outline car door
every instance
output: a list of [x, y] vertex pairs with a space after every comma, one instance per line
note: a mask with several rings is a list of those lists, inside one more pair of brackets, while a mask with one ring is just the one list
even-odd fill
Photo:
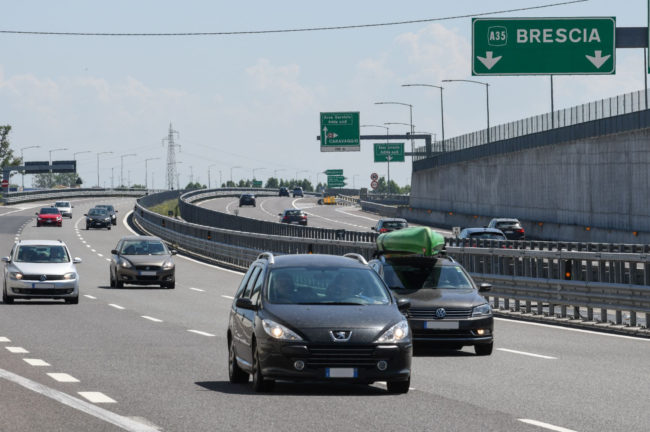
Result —
[[[252, 324], [256, 312], [248, 309], [239, 308], [235, 306], [235, 314], [233, 318], [233, 327], [237, 328], [233, 332], [233, 339], [238, 357], [252, 366], [252, 353], [251, 349], [252, 335]], [[246, 282], [245, 288], [241, 292], [239, 298], [250, 298], [253, 286], [258, 276], [262, 269], [260, 265], [253, 265], [252, 272]]]

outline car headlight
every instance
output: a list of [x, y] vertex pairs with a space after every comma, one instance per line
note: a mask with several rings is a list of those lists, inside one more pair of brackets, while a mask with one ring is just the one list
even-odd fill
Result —
[[266, 333], [273, 338], [280, 340], [299, 341], [303, 340], [301, 337], [291, 330], [284, 326], [273, 321], [269, 319], [262, 320], [263, 327]]
[[122, 257], [119, 261], [119, 265], [124, 268], [131, 268], [132, 266], [132, 264], [127, 260], [123, 258]]
[[62, 219], [61, 216], [57, 216], [56, 218], [57, 220], [61, 220]]
[[390, 328], [381, 335], [375, 342], [378, 343], [396, 343], [401, 341], [407, 338], [409, 334], [409, 328], [407, 320], [402, 320]]
[[104, 219], [105, 222], [109, 222], [110, 221], [110, 217], [108, 217]]
[[15, 280], [22, 280], [23, 276], [23, 274], [19, 272], [11, 272], [9, 273], [10, 279]]
[[168, 270], [174, 268], [174, 262], [171, 260], [173, 259], [167, 259], [163, 264], [162, 268], [166, 270]]
[[76, 279], [76, 275], [77, 276], [75, 272], [70, 272], [65, 274], [64, 273], [63, 279], [66, 280], [71, 280]]
[[492, 314], [492, 310], [489, 304], [486, 303], [478, 306], [474, 307], [472, 311], [472, 317], [491, 316]]

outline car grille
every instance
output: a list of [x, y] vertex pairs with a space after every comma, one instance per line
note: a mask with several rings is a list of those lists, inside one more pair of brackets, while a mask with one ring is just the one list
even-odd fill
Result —
[[137, 276], [135, 280], [140, 281], [157, 281], [159, 277], [155, 276]]
[[143, 271], [160, 271], [162, 267], [158, 266], [136, 266], [136, 270]]
[[[436, 310], [440, 307], [434, 307], [432, 308], [410, 308], [407, 315], [409, 318], [430, 319], [438, 319], [436, 316]], [[466, 319], [471, 317], [472, 308], [444, 308], [446, 313], [445, 318], [458, 319]]]
[[[24, 274], [22, 280], [35, 281], [41, 281], [42, 274]], [[63, 275], [46, 275], [47, 279], [43, 282], [48, 281], [64, 280], [64, 279]]]
[[49, 289], [43, 289], [21, 288], [14, 288], [13, 291], [18, 294], [31, 295], [60, 295], [69, 294], [73, 292], [73, 288]]
[[306, 360], [307, 365], [313, 367], [358, 367], [375, 366], [378, 359], [375, 355], [375, 348], [366, 346], [338, 346], [334, 347], [327, 345], [323, 346], [309, 346], [310, 355]]
[[476, 336], [469, 330], [459, 330], [427, 329], [412, 329], [412, 336], [414, 340], [424, 340], [434, 338], [435, 340], [456, 339], [461, 339], [472, 338]]

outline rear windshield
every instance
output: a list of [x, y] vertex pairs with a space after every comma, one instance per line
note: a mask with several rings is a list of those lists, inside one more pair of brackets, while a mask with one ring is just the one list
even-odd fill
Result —
[[469, 236], [471, 238], [481, 239], [498, 240], [506, 240], [505, 236], [497, 233], [485, 232], [477, 232], [473, 233], [470, 233]]
[[40, 211], [41, 214], [60, 214], [60, 211], [57, 209], [59, 208], [42, 208]]
[[286, 210], [286, 215], [289, 216], [300, 216], [304, 214], [302, 211], [303, 210], [288, 210], [287, 212]]
[[496, 228], [501, 230], [506, 229], [513, 229], [520, 228], [520, 226], [518, 222], [513, 221], [509, 221], [507, 222], [497, 222], [495, 225]]
[[55, 207], [70, 207], [70, 203], [68, 202], [56, 202], [55, 205]]
[[390, 297], [382, 281], [374, 271], [369, 269], [330, 267], [289, 267], [272, 270], [269, 276], [268, 287], [266, 297], [270, 303], [281, 304], [307, 304], [322, 305], [333, 304], [356, 305], [384, 305], [390, 303]]
[[453, 263], [443, 263], [438, 260], [425, 260], [409, 260], [409, 262], [393, 262], [384, 264], [384, 279], [389, 287], [394, 290], [444, 289], [473, 289], [472, 284], [461, 267], [457, 264]]
[[19, 246], [15, 261], [17, 262], [50, 263], [62, 263], [69, 262], [70, 258], [65, 248], [61, 245], [22, 245], [24, 246]]
[[384, 228], [399, 229], [408, 227], [408, 223], [401, 221], [384, 221], [382, 225]]

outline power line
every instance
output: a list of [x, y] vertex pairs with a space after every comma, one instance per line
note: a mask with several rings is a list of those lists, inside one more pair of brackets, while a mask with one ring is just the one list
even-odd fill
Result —
[[569, 0], [554, 3], [504, 10], [443, 17], [381, 23], [362, 24], [342, 26], [319, 27], [288, 29], [262, 30], [219, 32], [193, 32], [171, 33], [113, 33], [91, 32], [67, 32], [33, 31], [0, 30], [1, 34], [32, 35], [75, 36], [99, 36], [122, 37], [166, 37], [189, 36], [218, 36], [251, 35], [281, 33], [288, 33], [322, 31], [343, 30], [363, 28], [383, 27], [432, 22], [452, 20], [475, 17], [533, 10], [567, 5], [590, 1], [591, 0]]

